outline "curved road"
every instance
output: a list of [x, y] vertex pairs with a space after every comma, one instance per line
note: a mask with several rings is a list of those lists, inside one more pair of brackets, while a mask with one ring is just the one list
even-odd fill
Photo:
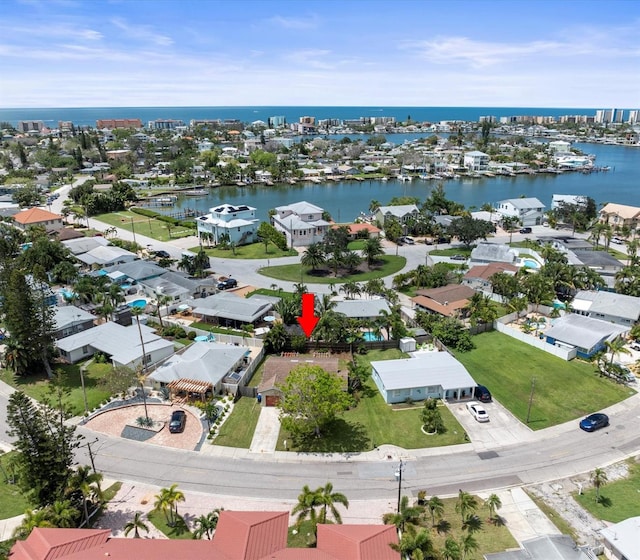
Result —
[[[473, 492], [547, 481], [583, 473], [613, 462], [617, 462], [640, 452], [640, 393], [610, 408], [611, 427], [589, 435], [578, 429], [576, 421], [537, 432], [525, 441], [514, 445], [475, 451], [473, 444], [429, 450], [403, 450], [386, 446], [368, 453], [321, 455], [292, 453], [252, 454], [245, 450], [206, 446], [202, 452], [187, 452], [101, 435], [79, 426], [78, 432], [92, 442], [96, 467], [107, 476], [115, 479], [137, 481], [160, 486], [176, 482], [183, 489], [234, 496], [273, 499], [295, 499], [303, 485], [318, 487], [331, 480], [337, 491], [348, 492], [350, 499], [361, 500], [394, 497], [398, 487], [394, 474], [401, 458], [404, 462], [403, 485], [405, 493], [416, 493], [420, 489], [443, 496], [456, 493], [460, 487]], [[266, 261], [247, 261], [228, 259], [212, 259], [213, 270], [221, 274], [230, 274], [246, 283], [269, 286], [272, 282], [257, 273], [257, 268], [266, 265]], [[407, 270], [425, 262], [427, 248], [423, 246], [400, 247], [400, 254], [408, 258]], [[168, 251], [177, 258], [184, 246], [178, 241], [163, 243], [137, 235], [138, 243]], [[54, 202], [52, 211], [58, 211], [69, 187], [63, 187], [61, 197]], [[79, 449], [78, 458], [83, 464], [90, 464], [86, 448]], [[130, 232], [121, 229], [118, 234], [124, 239], [133, 239]], [[105, 230], [106, 224], [91, 220], [92, 227]], [[6, 394], [0, 393], [0, 406], [6, 409]]]

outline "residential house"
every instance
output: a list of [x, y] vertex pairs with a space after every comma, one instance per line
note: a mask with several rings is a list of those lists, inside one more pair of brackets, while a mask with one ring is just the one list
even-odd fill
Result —
[[110, 245], [99, 246], [84, 253], [75, 255], [77, 259], [89, 267], [96, 269], [119, 265], [136, 260], [139, 257], [134, 253], [119, 247]]
[[199, 320], [228, 327], [239, 328], [243, 326], [257, 323], [270, 313], [277, 298], [271, 298], [263, 296], [256, 296], [246, 299], [230, 293], [221, 292], [204, 298], [189, 301], [188, 303], [192, 308], [192, 313]]
[[395, 360], [375, 361], [371, 363], [372, 369], [372, 377], [382, 396], [387, 404], [404, 402], [408, 399], [419, 401], [429, 398], [439, 398], [457, 401], [461, 399], [470, 398], [477, 384], [462, 364], [447, 352], [414, 352], [413, 357]]
[[177, 392], [181, 392], [192, 382], [200, 383], [211, 394], [221, 393], [222, 383], [225, 377], [234, 375], [248, 365], [248, 348], [209, 341], [198, 341], [190, 346], [181, 354], [174, 354], [151, 373], [148, 378], [156, 387], [168, 387]]
[[549, 150], [556, 155], [570, 155], [571, 153], [570, 149], [571, 143], [563, 140], [555, 140], [548, 143]]
[[587, 553], [576, 545], [576, 544], [569, 535], [543, 535], [526, 540], [521, 543], [522, 548], [510, 550], [503, 552], [487, 554], [483, 555], [485, 560], [589, 560], [594, 557]]
[[273, 226], [278, 230], [285, 234], [289, 247], [307, 246], [317, 242], [322, 242], [331, 224], [323, 219], [324, 209], [304, 201], [288, 205], [275, 208], [276, 213], [271, 217]]
[[184, 302], [191, 299], [206, 297], [217, 292], [217, 281], [211, 278], [207, 278], [199, 279], [190, 277], [184, 273], [168, 270], [162, 275], [144, 279], [138, 282], [138, 286], [148, 297], [153, 298], [164, 296], [169, 298], [168, 308], [171, 309]]
[[480, 151], [475, 150], [473, 151], [465, 152], [464, 155], [463, 165], [470, 171], [476, 172], [481, 171], [486, 171], [489, 166], [489, 155]]
[[543, 222], [545, 207], [543, 203], [536, 198], [515, 198], [513, 199], [506, 199], [498, 202], [496, 206], [497, 210], [504, 216], [508, 216], [517, 218], [523, 226], [530, 226], [539, 225]]
[[73, 305], [69, 305], [61, 307], [54, 307], [53, 324], [54, 324], [53, 335], [54, 339], [61, 339], [94, 327], [95, 323], [96, 317], [90, 313]]
[[385, 206], [379, 206], [375, 213], [376, 222], [384, 228], [384, 226], [388, 220], [395, 220], [403, 224], [417, 219], [419, 212], [418, 208], [414, 203], [409, 205]]
[[590, 291], [582, 290], [577, 292], [571, 306], [571, 311], [574, 313], [628, 327], [633, 326], [640, 318], [640, 298], [636, 297], [604, 291]]
[[261, 405], [266, 406], [277, 406], [284, 395], [280, 387], [286, 380], [292, 370], [299, 365], [313, 365], [321, 367], [325, 371], [338, 375], [343, 381], [343, 388], [347, 391], [348, 369], [340, 367], [340, 360], [338, 354], [329, 354], [299, 355], [295, 353], [278, 356], [270, 356], [265, 360], [262, 380], [258, 387], [258, 393], [261, 397]]
[[199, 239], [201, 243], [208, 241], [218, 244], [226, 237], [228, 242], [242, 245], [257, 241], [257, 231], [260, 221], [256, 216], [256, 208], [245, 205], [234, 206], [229, 204], [223, 204], [210, 209], [210, 213], [201, 216], [196, 220]]
[[599, 218], [600, 222], [606, 223], [615, 228], [627, 227], [632, 231], [637, 230], [640, 222], [640, 208], [626, 205], [612, 203], [608, 203], [599, 211]]
[[213, 540], [202, 539], [188, 540], [119, 538], [111, 536], [110, 530], [88, 529], [35, 528], [26, 540], [16, 542], [10, 553], [11, 560], [102, 560], [106, 557], [123, 559], [128, 558], [163, 560], [187, 559], [192, 560], [280, 560], [293, 559], [318, 560], [400, 560], [401, 554], [393, 550], [389, 545], [398, 543], [397, 529], [392, 525], [319, 524], [317, 530], [317, 543], [315, 548], [287, 548], [289, 512], [274, 512], [238, 511], [222, 510]]
[[83, 237], [62, 241], [62, 243], [75, 256], [85, 253], [98, 247], [102, 247], [110, 245], [110, 242], [106, 238], [101, 236], [89, 237], [81, 236]]
[[471, 252], [470, 263], [472, 266], [476, 264], [487, 264], [496, 262], [514, 265], [519, 259], [518, 251], [505, 244], [487, 243], [479, 242]]
[[417, 290], [417, 295], [411, 299], [416, 309], [420, 309], [432, 313], [436, 313], [444, 316], [455, 317], [459, 316], [467, 305], [476, 292], [468, 286], [460, 284], [450, 284], [446, 286], [431, 289]]
[[610, 560], [640, 560], [640, 516], [635, 516], [609, 526], [599, 531], [603, 538], [604, 556]]
[[[355, 223], [347, 225], [348, 231], [349, 239], [353, 240], [365, 237], [374, 238], [380, 236], [381, 230], [373, 224], [367, 223]], [[333, 228], [338, 228], [338, 225], [334, 225]]]
[[513, 275], [520, 269], [515, 265], [503, 262], [493, 262], [488, 264], [472, 266], [465, 274], [462, 280], [462, 284], [468, 286], [474, 290], [481, 291], [489, 293], [493, 293], [493, 288], [491, 278], [494, 274], [501, 273]]
[[164, 275], [168, 273], [167, 269], [161, 267], [155, 263], [139, 259], [107, 267], [100, 272], [112, 275], [116, 272], [118, 277], [131, 279], [133, 284]]
[[381, 297], [377, 299], [362, 299], [337, 301], [333, 309], [336, 313], [340, 313], [350, 318], [362, 320], [371, 320], [379, 317], [381, 313], [391, 314], [391, 309], [387, 301]]
[[582, 195], [575, 195], [553, 194], [551, 208], [552, 210], [560, 208], [565, 205], [576, 206], [585, 206], [587, 202], [587, 197]]
[[578, 357], [588, 359], [598, 352], [605, 349], [605, 343], [628, 333], [629, 328], [609, 322], [571, 313], [553, 320], [552, 325], [544, 334], [547, 343], [563, 347], [571, 347], [576, 348]]
[[[544, 243], [550, 243], [552, 247], [564, 253], [573, 252], [593, 251], [594, 249], [593, 245], [587, 240], [570, 236], [558, 236], [554, 237], [544, 238]], [[542, 243], [542, 238], [537, 243]]]
[[15, 226], [22, 230], [26, 230], [30, 227], [35, 226], [43, 226], [47, 232], [57, 232], [63, 228], [63, 218], [62, 216], [37, 207], [33, 207], [14, 214], [13, 218]]
[[[89, 358], [97, 352], [104, 354], [110, 359], [114, 367], [122, 365], [134, 369], [143, 363], [143, 355], [146, 355], [146, 366], [152, 365], [170, 356], [174, 351], [173, 343], [156, 334], [154, 329], [143, 324], [137, 325], [123, 326], [114, 322], [107, 322], [92, 328], [58, 340], [55, 344], [64, 360], [70, 363], [75, 363]], [[140, 332], [144, 343], [144, 351], [141, 343]]]

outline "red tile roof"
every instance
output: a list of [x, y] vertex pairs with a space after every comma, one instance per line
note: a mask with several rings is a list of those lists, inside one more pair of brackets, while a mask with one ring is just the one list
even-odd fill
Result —
[[61, 215], [49, 212], [40, 208], [34, 207], [15, 214], [14, 219], [17, 222], [24, 225], [38, 224], [39, 223], [55, 220], [63, 220]]
[[287, 512], [243, 512], [221, 511], [214, 539], [215, 548], [232, 559], [253, 560], [258, 560], [264, 556], [285, 548], [287, 543], [287, 533], [289, 516]]
[[337, 560], [366, 560], [370, 559], [381, 560], [400, 560], [400, 554], [390, 547], [390, 543], [398, 543], [398, 536], [394, 525], [318, 525], [317, 548], [330, 554]]
[[471, 268], [463, 277], [467, 279], [474, 279], [478, 278], [485, 279], [489, 279], [494, 274], [501, 272], [507, 272], [514, 273], [518, 271], [518, 267], [508, 263], [503, 263], [495, 262], [485, 265], [478, 265]]
[[66, 558], [79, 551], [86, 551], [107, 542], [111, 534], [111, 530], [73, 529], [43, 528], [34, 528], [28, 539], [24, 541], [17, 541], [10, 554], [11, 560], [50, 560], [58, 558]]

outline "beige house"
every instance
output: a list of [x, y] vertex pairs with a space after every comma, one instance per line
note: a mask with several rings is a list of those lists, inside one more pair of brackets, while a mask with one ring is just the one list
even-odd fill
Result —
[[612, 203], [608, 203], [599, 212], [601, 222], [607, 223], [613, 227], [620, 228], [626, 226], [633, 230], [638, 229], [638, 225], [640, 222], [640, 208], [636, 207]]
[[20, 229], [25, 230], [32, 226], [43, 226], [48, 232], [61, 230], [63, 226], [63, 220], [62, 216], [40, 208], [35, 207], [20, 212], [14, 215], [14, 224]]

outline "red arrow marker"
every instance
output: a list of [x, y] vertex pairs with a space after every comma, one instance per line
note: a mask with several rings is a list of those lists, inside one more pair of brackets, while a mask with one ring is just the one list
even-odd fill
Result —
[[296, 318], [307, 337], [310, 337], [319, 320], [319, 317], [315, 316], [315, 298], [314, 294], [308, 293], [304, 293], [302, 296], [302, 315]]

